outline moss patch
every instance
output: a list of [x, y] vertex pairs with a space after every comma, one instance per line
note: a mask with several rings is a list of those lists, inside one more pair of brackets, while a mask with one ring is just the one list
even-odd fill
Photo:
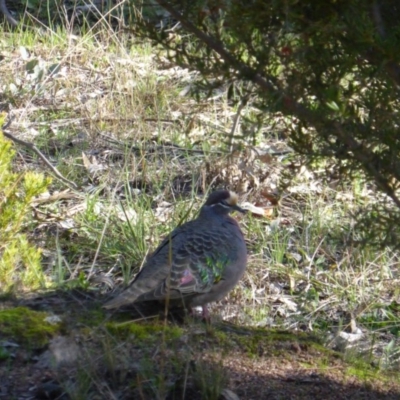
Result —
[[19, 307], [0, 311], [0, 338], [14, 340], [23, 345], [26, 345], [33, 348], [40, 348], [47, 344], [50, 338], [61, 331], [61, 323], [49, 323], [46, 319], [49, 315], [49, 314], [32, 310], [24, 307]]
[[85, 312], [81, 312], [78, 314], [73, 314], [73, 318], [77, 323], [90, 327], [95, 327], [100, 325], [104, 322], [105, 318], [105, 314], [103, 309], [99, 308], [93, 308], [89, 309], [86, 309]]
[[10, 353], [4, 348], [0, 347], [0, 361], [2, 361], [6, 360], [10, 357]]
[[176, 326], [171, 326], [165, 325], [161, 323], [146, 323], [124, 322], [120, 323], [114, 322], [107, 322], [106, 325], [106, 329], [112, 334], [116, 336], [121, 339], [125, 339], [129, 337], [133, 336], [137, 339], [142, 340], [157, 340], [163, 336], [166, 340], [170, 340], [179, 338], [183, 333], [182, 329]]
[[290, 358], [290, 354], [295, 354], [302, 350], [311, 353], [327, 354], [331, 355], [332, 351], [323, 346], [320, 339], [312, 335], [304, 333], [294, 333], [285, 331], [273, 330], [267, 330], [258, 328], [244, 327], [235, 327], [231, 325], [222, 324], [221, 326], [215, 328], [211, 335], [218, 341], [218, 347], [225, 349], [225, 351], [230, 351], [233, 349], [239, 349], [250, 357], [272, 356]]

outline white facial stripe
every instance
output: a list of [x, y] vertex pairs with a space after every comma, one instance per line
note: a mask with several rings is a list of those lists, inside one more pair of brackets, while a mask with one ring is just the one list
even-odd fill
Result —
[[228, 209], [232, 208], [231, 207], [231, 206], [227, 204], [225, 204], [222, 202], [214, 204], [212, 204], [211, 207], [218, 206], [218, 205]]

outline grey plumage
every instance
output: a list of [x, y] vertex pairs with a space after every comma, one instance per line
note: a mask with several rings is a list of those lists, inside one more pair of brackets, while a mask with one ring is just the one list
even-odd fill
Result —
[[152, 255], [148, 258], [140, 272], [136, 276], [132, 283], [118, 296], [105, 304], [104, 308], [115, 308], [136, 302], [155, 300], [164, 300], [168, 298], [172, 301], [182, 299], [187, 307], [203, 306], [210, 302], [220, 300], [235, 286], [242, 276], [245, 270], [247, 262], [247, 251], [243, 235], [236, 220], [230, 217], [229, 213], [234, 210], [245, 212], [237, 204], [237, 195], [227, 190], [219, 190], [211, 194], [202, 208], [197, 219], [188, 222], [176, 228], [162, 242]]

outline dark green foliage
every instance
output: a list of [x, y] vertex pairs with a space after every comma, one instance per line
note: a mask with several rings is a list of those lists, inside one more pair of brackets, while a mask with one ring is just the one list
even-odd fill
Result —
[[10, 25], [17, 27], [21, 22], [25, 26], [37, 25], [54, 26], [65, 24], [70, 28], [74, 26], [83, 26], [87, 23], [92, 25], [101, 20], [113, 26], [118, 25], [119, 20], [131, 21], [135, 15], [135, 11], [131, 14], [135, 0], [123, 1], [116, 5], [116, 1], [104, 0], [97, 0], [91, 1], [79, 0], [0, 0], [0, 14], [3, 13]]
[[[267, 135], [272, 131], [265, 128], [273, 126], [274, 134], [279, 133], [288, 138], [289, 144], [300, 156], [301, 162], [310, 166], [326, 166], [328, 178], [339, 179], [344, 185], [355, 179], [370, 185], [377, 195], [376, 207], [365, 211], [361, 203], [357, 220], [363, 232], [359, 239], [386, 245], [399, 245], [400, 199], [399, 193], [400, 171], [400, 137], [398, 130], [400, 123], [399, 86], [400, 82], [400, 5], [395, 1], [372, 1], [358, 0], [317, 2], [260, 0], [246, 1], [177, 1], [156, 1], [172, 14], [172, 22], [163, 21], [165, 28], [160, 30], [153, 20], [146, 19], [134, 27], [137, 33], [150, 38], [170, 51], [169, 56], [172, 61], [201, 73], [201, 78], [197, 86], [197, 94], [202, 97], [216, 88], [225, 87], [232, 102], [248, 104], [258, 110], [245, 120], [245, 125], [253, 124], [255, 128], [243, 130], [245, 140], [254, 141], [249, 132]], [[181, 22], [181, 28], [170, 31], [175, 19]]]

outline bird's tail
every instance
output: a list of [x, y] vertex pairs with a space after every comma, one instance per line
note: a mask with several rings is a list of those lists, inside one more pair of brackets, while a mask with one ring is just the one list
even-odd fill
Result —
[[128, 289], [121, 293], [113, 299], [107, 302], [103, 305], [103, 308], [108, 309], [113, 309], [121, 307], [135, 302], [138, 296], [134, 293]]

